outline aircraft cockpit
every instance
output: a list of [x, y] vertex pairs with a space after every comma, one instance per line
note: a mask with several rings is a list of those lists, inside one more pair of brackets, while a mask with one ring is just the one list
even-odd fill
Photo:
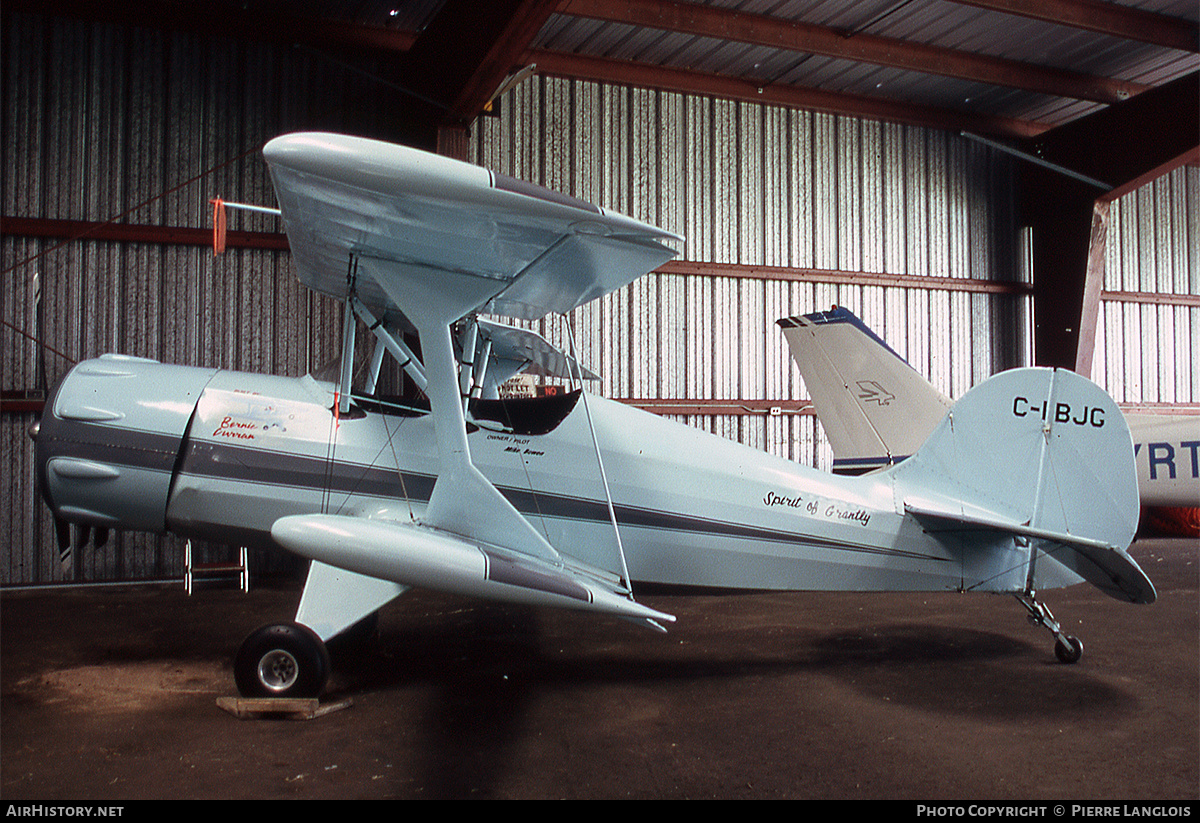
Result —
[[[551, 432], [572, 412], [582, 396], [581, 381], [599, 379], [535, 331], [471, 316], [458, 321], [453, 330], [461, 396], [469, 430], [482, 429], [521, 435], [539, 435]], [[370, 413], [407, 417], [429, 414], [431, 404], [425, 394], [426, 382], [415, 334], [401, 332], [404, 323], [381, 322], [362, 304], [354, 300], [359, 332], [365, 323], [372, 336], [360, 335], [351, 330], [342, 341], [353, 353], [350, 359], [340, 356], [312, 374], [315, 380], [345, 386], [344, 365], [350, 363], [349, 404], [344, 404], [339, 416], [350, 420]]]

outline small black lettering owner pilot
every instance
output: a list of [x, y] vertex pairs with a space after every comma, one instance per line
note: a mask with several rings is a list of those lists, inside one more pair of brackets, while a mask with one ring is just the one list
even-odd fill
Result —
[[[1070, 423], [1081, 426], [1088, 425], [1099, 429], [1105, 425], [1104, 408], [1084, 406], [1081, 413], [1073, 413], [1070, 405], [1066, 403], [1058, 403], [1054, 405], [1054, 423]], [[1012, 409], [1013, 416], [1024, 417], [1031, 415], [1040, 416], [1041, 420], [1046, 420], [1049, 402], [1039, 405], [1033, 405], [1027, 398], [1018, 396], [1014, 398]]]

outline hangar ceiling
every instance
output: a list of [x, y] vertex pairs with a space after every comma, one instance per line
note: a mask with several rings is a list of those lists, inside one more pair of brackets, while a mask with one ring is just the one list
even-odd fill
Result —
[[1090, 334], [1084, 294], [1094, 279], [1094, 205], [1184, 163], [1200, 163], [1200, 9], [1194, 0], [587, 0], [229, 0], [206, 4], [159, 3], [151, 19], [138, 6], [92, 0], [6, 1], [4, 11], [29, 11], [289, 44], [359, 72], [365, 85], [385, 83], [411, 104], [394, 117], [396, 139], [462, 157], [467, 127], [504, 89], [532, 73], [727, 98], [943, 129], [990, 141], [1035, 162], [1022, 163], [1024, 224], [1032, 226], [1038, 361], [1077, 368], [1081, 336]]
[[342, 60], [389, 60], [395, 73], [390, 79], [439, 109], [443, 124], [464, 124], [473, 119], [510, 76], [529, 65], [544, 74], [673, 90], [1013, 137], [1030, 137], [1191, 73], [1200, 67], [1197, 21], [1200, 9], [1193, 0], [720, 0], [366, 0], [356, 2], [248, 0], [204, 4], [160, 3], [152, 20], [132, 5], [80, 0], [33, 4], [16, 1], [9, 8], [58, 13], [251, 38], [292, 41]]

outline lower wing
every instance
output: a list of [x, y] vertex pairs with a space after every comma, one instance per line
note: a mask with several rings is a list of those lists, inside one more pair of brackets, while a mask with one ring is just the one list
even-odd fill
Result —
[[553, 606], [600, 613], [636, 620], [663, 631], [659, 621], [674, 622], [675, 617], [636, 603], [616, 579], [578, 565], [541, 560], [530, 555], [472, 541], [443, 530], [413, 523], [398, 523], [338, 515], [311, 514], [283, 517], [272, 527], [272, 537], [287, 549], [325, 564], [402, 585], [433, 589], [462, 595], [530, 605]]

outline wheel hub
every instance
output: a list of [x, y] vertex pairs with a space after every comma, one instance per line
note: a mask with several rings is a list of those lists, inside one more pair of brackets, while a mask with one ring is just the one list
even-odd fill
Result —
[[284, 649], [274, 649], [263, 655], [259, 662], [258, 669], [258, 679], [263, 686], [271, 691], [278, 692], [284, 691], [294, 684], [299, 674], [299, 666], [295, 657]]

